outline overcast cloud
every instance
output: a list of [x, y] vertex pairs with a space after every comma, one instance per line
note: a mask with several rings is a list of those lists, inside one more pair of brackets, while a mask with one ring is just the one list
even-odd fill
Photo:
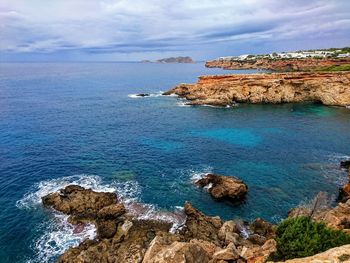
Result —
[[260, 53], [287, 50], [350, 45], [350, 1], [346, 0], [235, 0], [227, 1], [213, 0], [189, 1], [179, 0], [174, 1], [154, 0], [102, 0], [2, 0], [0, 4], [0, 47], [1, 57], [5, 60], [24, 58], [30, 60], [45, 59], [90, 60], [125, 60], [152, 59], [170, 55], [189, 55], [197, 59], [206, 59], [224, 55], [235, 55], [243, 53]]

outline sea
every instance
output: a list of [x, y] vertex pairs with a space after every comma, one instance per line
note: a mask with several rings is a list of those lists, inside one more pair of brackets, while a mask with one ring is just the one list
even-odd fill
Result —
[[[174, 96], [163, 96], [162, 93], [180, 83], [195, 83], [198, 76], [206, 74], [251, 73], [256, 71], [228, 71], [205, 68], [204, 64], [110, 63], [0, 63], [0, 262], [53, 262], [67, 249], [87, 238], [93, 239], [97, 234], [93, 225], [86, 226], [83, 232], [74, 235], [72, 226], [67, 223], [67, 216], [42, 207], [41, 197], [70, 184], [77, 184], [99, 191], [116, 192], [125, 203], [139, 202], [147, 207], [145, 218], [157, 217], [158, 212], [169, 213], [182, 211], [184, 202], [189, 201], [206, 215], [219, 215], [223, 220], [238, 219], [249, 221], [259, 217], [277, 224], [287, 216], [288, 210], [301, 204], [309, 204], [319, 191], [327, 192], [330, 200], [335, 202], [339, 186], [347, 180], [346, 172], [338, 167], [341, 160], [350, 159], [350, 109], [312, 104], [251, 105], [242, 103], [226, 109], [206, 106], [187, 106], [184, 101]], [[193, 182], [207, 173], [214, 173], [238, 177], [248, 185], [248, 194], [242, 202], [214, 201], [206, 190], [196, 187]], [[136, 97], [137, 93], [150, 93], [149, 97]], [[162, 220], [175, 220], [171, 217], [163, 216]]]

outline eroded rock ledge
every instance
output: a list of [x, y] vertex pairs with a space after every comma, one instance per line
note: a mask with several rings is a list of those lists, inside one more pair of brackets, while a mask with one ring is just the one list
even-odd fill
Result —
[[333, 106], [346, 106], [350, 105], [350, 72], [319, 73], [297, 72], [292, 73], [256, 74], [218, 75], [201, 76], [196, 84], [181, 84], [170, 90], [164, 93], [164, 95], [176, 94], [181, 98], [187, 99], [189, 105], [206, 105], [223, 106], [232, 105], [238, 102], [257, 103], [285, 103], [308, 102], [315, 102]]

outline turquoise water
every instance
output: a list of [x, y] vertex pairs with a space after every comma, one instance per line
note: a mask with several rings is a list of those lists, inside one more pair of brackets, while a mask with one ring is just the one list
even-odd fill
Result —
[[[97, 190], [116, 191], [127, 201], [136, 201], [148, 204], [151, 210], [175, 210], [188, 200], [207, 214], [218, 215], [225, 219], [238, 218], [249, 220], [259, 216], [276, 223], [286, 216], [288, 209], [312, 197], [319, 191], [325, 191], [332, 195], [336, 195], [338, 186], [346, 180], [346, 173], [339, 169], [339, 161], [350, 156], [350, 109], [308, 104], [260, 105], [241, 105], [231, 108], [193, 107], [184, 106], [178, 98], [160, 96], [160, 91], [164, 91], [181, 82], [195, 82], [197, 77], [202, 74], [229, 73], [216, 69], [206, 69], [203, 64], [174, 64], [170, 65], [125, 63], [42, 63], [0, 64], [0, 206], [2, 210], [0, 216], [0, 262], [51, 262], [68, 247], [77, 244], [84, 238], [94, 236], [94, 229], [91, 225], [80, 235], [74, 235], [62, 216], [43, 209], [40, 202], [40, 197], [69, 183], [77, 183]], [[208, 172], [237, 176], [248, 184], [249, 192], [243, 203], [216, 202], [204, 191], [195, 187], [191, 181]], [[135, 99], [131, 94], [149, 92], [153, 96]]]

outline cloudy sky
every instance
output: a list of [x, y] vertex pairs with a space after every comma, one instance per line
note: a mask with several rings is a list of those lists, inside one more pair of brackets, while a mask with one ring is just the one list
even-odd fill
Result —
[[36, 60], [40, 61], [53, 60], [100, 61], [155, 59], [169, 56], [188, 55], [197, 60], [203, 60], [221, 56], [317, 48], [350, 46], [350, 0], [232, 0], [228, 1], [212, 0], [72, 0], [0, 0], [0, 60]]

